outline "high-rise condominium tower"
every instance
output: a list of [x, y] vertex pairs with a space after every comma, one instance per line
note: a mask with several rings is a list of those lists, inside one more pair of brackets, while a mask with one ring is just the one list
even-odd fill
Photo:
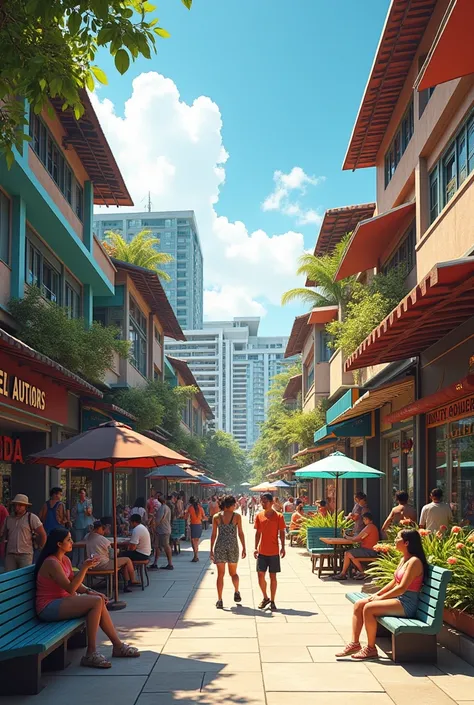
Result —
[[203, 323], [203, 260], [199, 236], [194, 211], [171, 211], [167, 212], [134, 212], [111, 214], [94, 214], [94, 227], [96, 235], [102, 240], [107, 231], [118, 232], [129, 241], [141, 230], [149, 230], [160, 239], [159, 250], [173, 255], [173, 262], [162, 266], [164, 270], [171, 276], [171, 282], [162, 282], [168, 298], [183, 329], [201, 328]]

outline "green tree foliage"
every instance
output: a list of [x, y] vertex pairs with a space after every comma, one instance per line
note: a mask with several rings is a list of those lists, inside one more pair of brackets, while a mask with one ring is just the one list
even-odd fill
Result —
[[157, 249], [160, 243], [160, 239], [154, 236], [150, 230], [142, 230], [133, 237], [130, 242], [126, 241], [121, 234], [110, 231], [106, 233], [103, 245], [109, 255], [121, 261], [140, 266], [155, 271], [162, 280], [167, 281], [171, 281], [170, 275], [160, 268], [162, 265], [173, 261], [173, 257], [169, 253], [161, 252]]
[[282, 297], [282, 304], [284, 305], [295, 300], [303, 301], [313, 308], [318, 307], [337, 305], [343, 308], [350, 299], [355, 277], [350, 277], [341, 281], [335, 282], [334, 280], [350, 238], [350, 233], [339, 242], [331, 253], [321, 256], [316, 256], [310, 253], [304, 253], [299, 259], [298, 275], [303, 275], [311, 281], [315, 282], [316, 288], [295, 288], [284, 293]]
[[238, 485], [247, 479], [249, 470], [246, 454], [240, 447], [233, 436], [220, 430], [208, 435], [205, 439], [205, 443], [204, 462], [210, 475], [230, 486]]
[[105, 327], [95, 321], [90, 328], [86, 327], [83, 319], [70, 319], [67, 314], [67, 310], [54, 303], [46, 302], [42, 297], [38, 287], [30, 287], [23, 299], [12, 299], [9, 303], [10, 313], [18, 325], [17, 335], [20, 339], [37, 351], [51, 358], [71, 371], [93, 382], [101, 382], [105, 376], [106, 370], [112, 366], [114, 352], [125, 358], [129, 355], [130, 342], [117, 339], [118, 329], [113, 326]]
[[[19, 96], [27, 100], [38, 115], [46, 105], [49, 97], [58, 97], [63, 103], [63, 109], [72, 108], [78, 120], [84, 112], [79, 91], [84, 88], [94, 89], [95, 82], [108, 83], [104, 72], [95, 62], [97, 51], [105, 46], [113, 57], [116, 69], [121, 75], [127, 71], [131, 62], [140, 57], [151, 58], [152, 51], [156, 53], [156, 39], [169, 37], [169, 33], [159, 25], [154, 13], [156, 7], [146, 0], [1, 0], [0, 5], [0, 147], [10, 165], [14, 159], [13, 146], [21, 149], [24, 138], [23, 127], [25, 123], [24, 105]], [[180, 0], [187, 8], [191, 8], [192, 0]]]
[[196, 391], [194, 387], [186, 387], [172, 388], [167, 382], [160, 380], [155, 380], [147, 382], [146, 386], [116, 390], [112, 393], [111, 400], [119, 406], [135, 416], [137, 420], [136, 427], [138, 431], [151, 430], [157, 427], [161, 427], [171, 434], [173, 447], [179, 443], [181, 428], [180, 423], [182, 409], [187, 399], [191, 397]]
[[399, 267], [391, 270], [386, 274], [377, 274], [368, 286], [353, 284], [352, 298], [348, 304], [345, 315], [342, 321], [333, 321], [326, 326], [326, 330], [333, 336], [332, 346], [336, 349], [341, 348], [346, 356], [350, 355], [381, 321], [387, 316], [406, 294], [405, 280], [406, 276], [405, 268]]
[[297, 404], [297, 408], [292, 408], [281, 400], [289, 379], [293, 376], [301, 372], [301, 363], [296, 363], [274, 378], [274, 384], [269, 394], [270, 398], [267, 419], [260, 427], [260, 435], [250, 453], [250, 458], [252, 465], [252, 478], [257, 482], [265, 479], [267, 475], [285, 465], [292, 463], [291, 454], [291, 445], [296, 444], [301, 448], [311, 447], [313, 443], [313, 433], [325, 422], [325, 405], [322, 401], [313, 411], [303, 412], [301, 408], [301, 399]]

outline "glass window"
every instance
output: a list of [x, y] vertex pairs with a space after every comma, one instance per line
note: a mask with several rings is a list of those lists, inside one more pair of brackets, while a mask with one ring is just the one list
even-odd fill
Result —
[[328, 362], [333, 354], [333, 350], [329, 347], [330, 341], [331, 343], [332, 338], [327, 332], [323, 331], [320, 335], [320, 347], [321, 345], [320, 354], [320, 362]]
[[78, 185], [76, 185], [76, 197], [75, 210], [76, 214], [81, 221], [83, 220], [83, 192], [82, 188]]
[[9, 264], [10, 256], [10, 201], [2, 191], [0, 191], [0, 259], [7, 264]]
[[467, 177], [468, 174], [467, 169], [467, 137], [464, 130], [457, 140], [457, 157], [458, 179], [458, 187], [461, 186]]
[[310, 363], [304, 367], [304, 383], [305, 381], [304, 387], [305, 395], [309, 390], [314, 382], [314, 359], [311, 359]]
[[439, 213], [439, 187], [438, 168], [436, 167], [434, 171], [430, 175], [430, 224], [434, 222], [437, 217]]
[[131, 342], [132, 363], [142, 375], [146, 376], [147, 370], [147, 331], [146, 318], [138, 306], [134, 299], [130, 296], [129, 303], [129, 339]]
[[69, 318], [79, 318], [81, 314], [80, 307], [80, 294], [72, 288], [70, 284], [66, 283], [65, 288], [65, 307]]
[[411, 272], [415, 264], [415, 246], [416, 242], [415, 227], [416, 227], [415, 222], [413, 222], [397, 249], [393, 254], [388, 261], [382, 268], [382, 272], [385, 273], [401, 265], [406, 266], [407, 274]]
[[410, 141], [414, 132], [414, 121], [413, 98], [411, 100], [395, 134], [392, 142], [385, 156], [385, 187], [387, 187], [395, 172], [396, 168]]
[[467, 128], [468, 152], [468, 171], [469, 173], [474, 170], [474, 116], [468, 121]]
[[442, 164], [443, 183], [444, 191], [444, 204], [448, 203], [454, 195], [457, 189], [456, 176], [456, 154], [454, 144], [453, 147], [449, 153], [444, 158]]
[[43, 276], [41, 289], [42, 291], [42, 295], [47, 299], [55, 303], [59, 303], [60, 293], [60, 275], [45, 258], [43, 261]]
[[39, 252], [28, 240], [27, 245], [26, 272], [26, 282], [30, 285], [39, 287], [41, 282], [41, 257]]
[[450, 455], [451, 475], [450, 500], [452, 509], [457, 521], [466, 520], [474, 527], [474, 417], [468, 417], [450, 424]]

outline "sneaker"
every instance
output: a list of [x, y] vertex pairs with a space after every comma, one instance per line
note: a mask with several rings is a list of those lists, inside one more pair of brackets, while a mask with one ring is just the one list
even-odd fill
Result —
[[358, 661], [367, 660], [375, 660], [379, 658], [378, 652], [376, 647], [365, 646], [360, 650], [352, 655], [351, 658]]
[[268, 598], [264, 598], [259, 605], [258, 604], [259, 609], [265, 609], [270, 603], [271, 602], [269, 598], [267, 597]]
[[174, 566], [172, 564], [168, 564], [165, 566], [161, 566], [160, 569], [165, 570], [174, 570]]
[[216, 603], [216, 608], [219, 609], [224, 609], [223, 602], [223, 600], [218, 600]]
[[336, 658], [341, 658], [358, 652], [362, 649], [361, 648], [360, 642], [350, 642], [350, 643], [346, 645], [342, 651], [338, 653], [335, 654]]
[[235, 591], [237, 592], [234, 592], [234, 600], [236, 603], [240, 603], [242, 600], [241, 595], [239, 591]]
[[277, 607], [274, 601], [271, 601], [270, 604], [270, 610], [273, 612], [277, 611]]
[[150, 566], [148, 566], [148, 570], [157, 570], [158, 568], [157, 564], [153, 564]]

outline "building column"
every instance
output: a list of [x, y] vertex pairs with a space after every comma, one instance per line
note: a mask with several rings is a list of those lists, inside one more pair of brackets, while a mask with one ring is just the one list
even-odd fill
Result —
[[14, 196], [12, 200], [12, 232], [11, 255], [11, 265], [12, 269], [11, 278], [11, 286], [10, 293], [12, 298], [23, 298], [24, 294], [25, 280], [26, 237], [26, 205], [23, 199], [18, 196]]
[[90, 181], [84, 181], [84, 202], [83, 207], [84, 211], [83, 216], [83, 243], [91, 254], [93, 250], [93, 218], [94, 196], [93, 183]]
[[93, 292], [92, 287], [88, 284], [83, 284], [83, 317], [87, 328], [91, 327], [93, 320]]
[[[61, 469], [59, 468], [49, 467], [49, 487], [47, 487], [47, 493], [53, 487], [61, 486]], [[51, 441], [51, 446], [61, 442], [61, 429], [57, 424], [52, 424], [50, 437]]]

